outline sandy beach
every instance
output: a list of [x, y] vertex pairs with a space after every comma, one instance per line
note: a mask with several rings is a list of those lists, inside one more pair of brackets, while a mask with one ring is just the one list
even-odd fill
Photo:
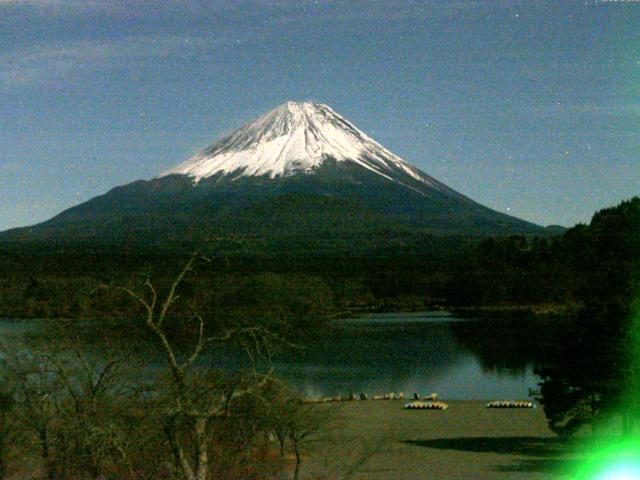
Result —
[[403, 410], [405, 402], [397, 400], [364, 401], [332, 403], [317, 405], [334, 418], [332, 425], [324, 435], [308, 446], [309, 454], [305, 461], [303, 478], [344, 478], [348, 472], [354, 471], [350, 478], [361, 479], [520, 479], [562, 478], [571, 461], [567, 446], [548, 429], [542, 408], [524, 409], [488, 409], [483, 401], [450, 401], [445, 411]]

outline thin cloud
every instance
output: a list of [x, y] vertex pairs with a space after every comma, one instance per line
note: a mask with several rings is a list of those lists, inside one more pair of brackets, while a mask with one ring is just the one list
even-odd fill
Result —
[[640, 103], [628, 103], [630, 104], [620, 103], [619, 99], [611, 103], [595, 103], [567, 104], [560, 102], [552, 104], [536, 106], [532, 108], [533, 112], [539, 116], [553, 117], [570, 116], [580, 116], [585, 115], [591, 117], [598, 116], [621, 117], [627, 117], [629, 116], [636, 117], [640, 116]]
[[612, 115], [617, 116], [636, 115], [640, 115], [640, 103], [629, 104], [612, 103], [614, 104], [584, 104], [571, 106], [576, 113], [592, 115]]
[[[467, 11], [493, 9], [529, 8], [553, 4], [553, 0], [368, 0], [248, 0], [232, 2], [221, 0], [166, 0], [162, 2], [152, 2], [142, 0], [0, 0], [0, 5], [4, 2], [34, 7], [51, 12], [81, 15], [86, 14], [102, 14], [133, 16], [137, 17], [161, 15], [168, 12], [180, 15], [218, 15], [231, 13], [236, 16], [258, 18], [257, 13], [264, 14], [268, 12], [279, 20], [301, 15], [308, 16], [315, 13], [327, 20], [393, 18], [419, 18], [437, 15], [449, 15]], [[260, 15], [264, 20], [275, 19]]]
[[13, 173], [19, 172], [20, 171], [24, 169], [24, 163], [22, 162], [15, 161], [12, 161], [8, 162], [4, 162], [0, 163], [0, 172], [4, 174]]
[[[8, 15], [0, 19], [0, 35], [8, 39], [25, 38], [31, 45], [13, 44], [13, 50], [0, 51], [0, 88], [4, 90], [41, 84], [64, 83], [85, 74], [120, 66], [129, 66], [148, 63], [150, 58], [193, 58], [196, 54], [226, 43], [251, 41], [281, 32], [282, 26], [289, 24], [299, 26], [328, 22], [339, 23], [356, 28], [364, 21], [414, 19], [456, 14], [465, 11], [481, 11], [488, 9], [538, 5], [543, 2], [536, 0], [507, 0], [500, 1], [478, 0], [455, 1], [435, 0], [427, 1], [405, 0], [394, 2], [383, 0], [350, 1], [342, 0], [257, 0], [240, 2], [192, 0], [171, 0], [164, 2], [151, 2], [139, 0], [15, 0]], [[94, 38], [72, 39], [44, 44], [49, 35], [43, 33], [44, 26], [49, 24], [50, 19], [56, 20], [64, 35], [68, 35], [70, 25], [77, 25], [78, 30]], [[121, 19], [143, 19], [128, 36], [113, 39], [95, 38], [104, 25], [113, 25], [108, 30], [119, 33]], [[11, 26], [11, 12], [16, 8], [21, 9], [22, 24]], [[94, 30], [86, 27], [93, 23], [101, 27]], [[161, 18], [169, 21], [164, 23], [156, 20]], [[203, 33], [204, 28], [215, 33]], [[12, 48], [8, 42], [4, 48]]]
[[66, 80], [76, 75], [124, 65], [132, 65], [146, 61], [151, 57], [160, 58], [187, 58], [197, 49], [214, 48], [219, 41], [210, 38], [190, 36], [157, 36], [135, 36], [106, 41], [102, 40], [87, 40], [72, 42], [64, 42], [52, 45], [31, 47], [0, 55], [0, 86], [11, 87], [54, 82]]

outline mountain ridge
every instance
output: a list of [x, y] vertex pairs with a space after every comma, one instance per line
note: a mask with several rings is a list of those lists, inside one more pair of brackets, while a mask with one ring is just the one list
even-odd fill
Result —
[[271, 239], [281, 246], [290, 238], [303, 239], [324, 244], [357, 245], [366, 250], [367, 245], [378, 245], [428, 234], [484, 236], [518, 234], [547, 234], [544, 228], [486, 207], [454, 190], [406, 162], [367, 136], [326, 105], [307, 102], [287, 102], [212, 144], [193, 157], [149, 180], [141, 180], [117, 187], [104, 194], [64, 211], [44, 223], [1, 233], [0, 240], [19, 241], [42, 240], [62, 243], [79, 240], [102, 243], [161, 244], [167, 242], [195, 241], [213, 234], [234, 237]]

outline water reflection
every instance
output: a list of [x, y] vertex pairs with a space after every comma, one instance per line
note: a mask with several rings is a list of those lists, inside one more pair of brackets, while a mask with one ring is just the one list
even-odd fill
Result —
[[353, 392], [379, 393], [403, 391], [407, 394], [438, 392], [442, 397], [475, 399], [496, 398], [525, 398], [530, 388], [536, 388], [538, 379], [533, 373], [533, 365], [543, 357], [550, 328], [541, 328], [539, 324], [514, 320], [465, 320], [444, 314], [387, 315], [337, 322], [330, 331], [319, 334], [301, 351], [288, 353], [276, 363], [278, 372], [301, 391], [310, 396], [344, 395]]
[[559, 328], [559, 319], [496, 318], [474, 321], [459, 322], [450, 325], [451, 331], [461, 349], [471, 352], [478, 360], [482, 369], [487, 372], [516, 376], [521, 376], [534, 365], [542, 363], [548, 354], [548, 346], [552, 344]]
[[[275, 359], [274, 364], [277, 374], [306, 396], [330, 396], [364, 392], [370, 395], [388, 392], [404, 392], [408, 395], [436, 392], [443, 398], [458, 399], [525, 398], [530, 388], [536, 388], [538, 379], [533, 373], [533, 365], [544, 357], [545, 349], [553, 335], [553, 322], [533, 322], [520, 319], [466, 320], [443, 313], [423, 313], [419, 314], [372, 315], [366, 318], [335, 321], [329, 327], [309, 333], [301, 348], [287, 351]], [[17, 343], [20, 336], [29, 333], [35, 336], [45, 323], [32, 322], [10, 323], [1, 322], [0, 337], [6, 343]], [[202, 358], [202, 363], [225, 369], [234, 369], [243, 364], [242, 357], [236, 353], [208, 354]], [[148, 368], [161, 368], [164, 364], [161, 353], [138, 350], [138, 360]]]

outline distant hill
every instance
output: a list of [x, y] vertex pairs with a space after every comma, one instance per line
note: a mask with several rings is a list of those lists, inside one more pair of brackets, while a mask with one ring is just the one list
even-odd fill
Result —
[[545, 227], [545, 228], [548, 234], [553, 235], [560, 235], [567, 231], [568, 229], [569, 228], [559, 225], [549, 225]]

